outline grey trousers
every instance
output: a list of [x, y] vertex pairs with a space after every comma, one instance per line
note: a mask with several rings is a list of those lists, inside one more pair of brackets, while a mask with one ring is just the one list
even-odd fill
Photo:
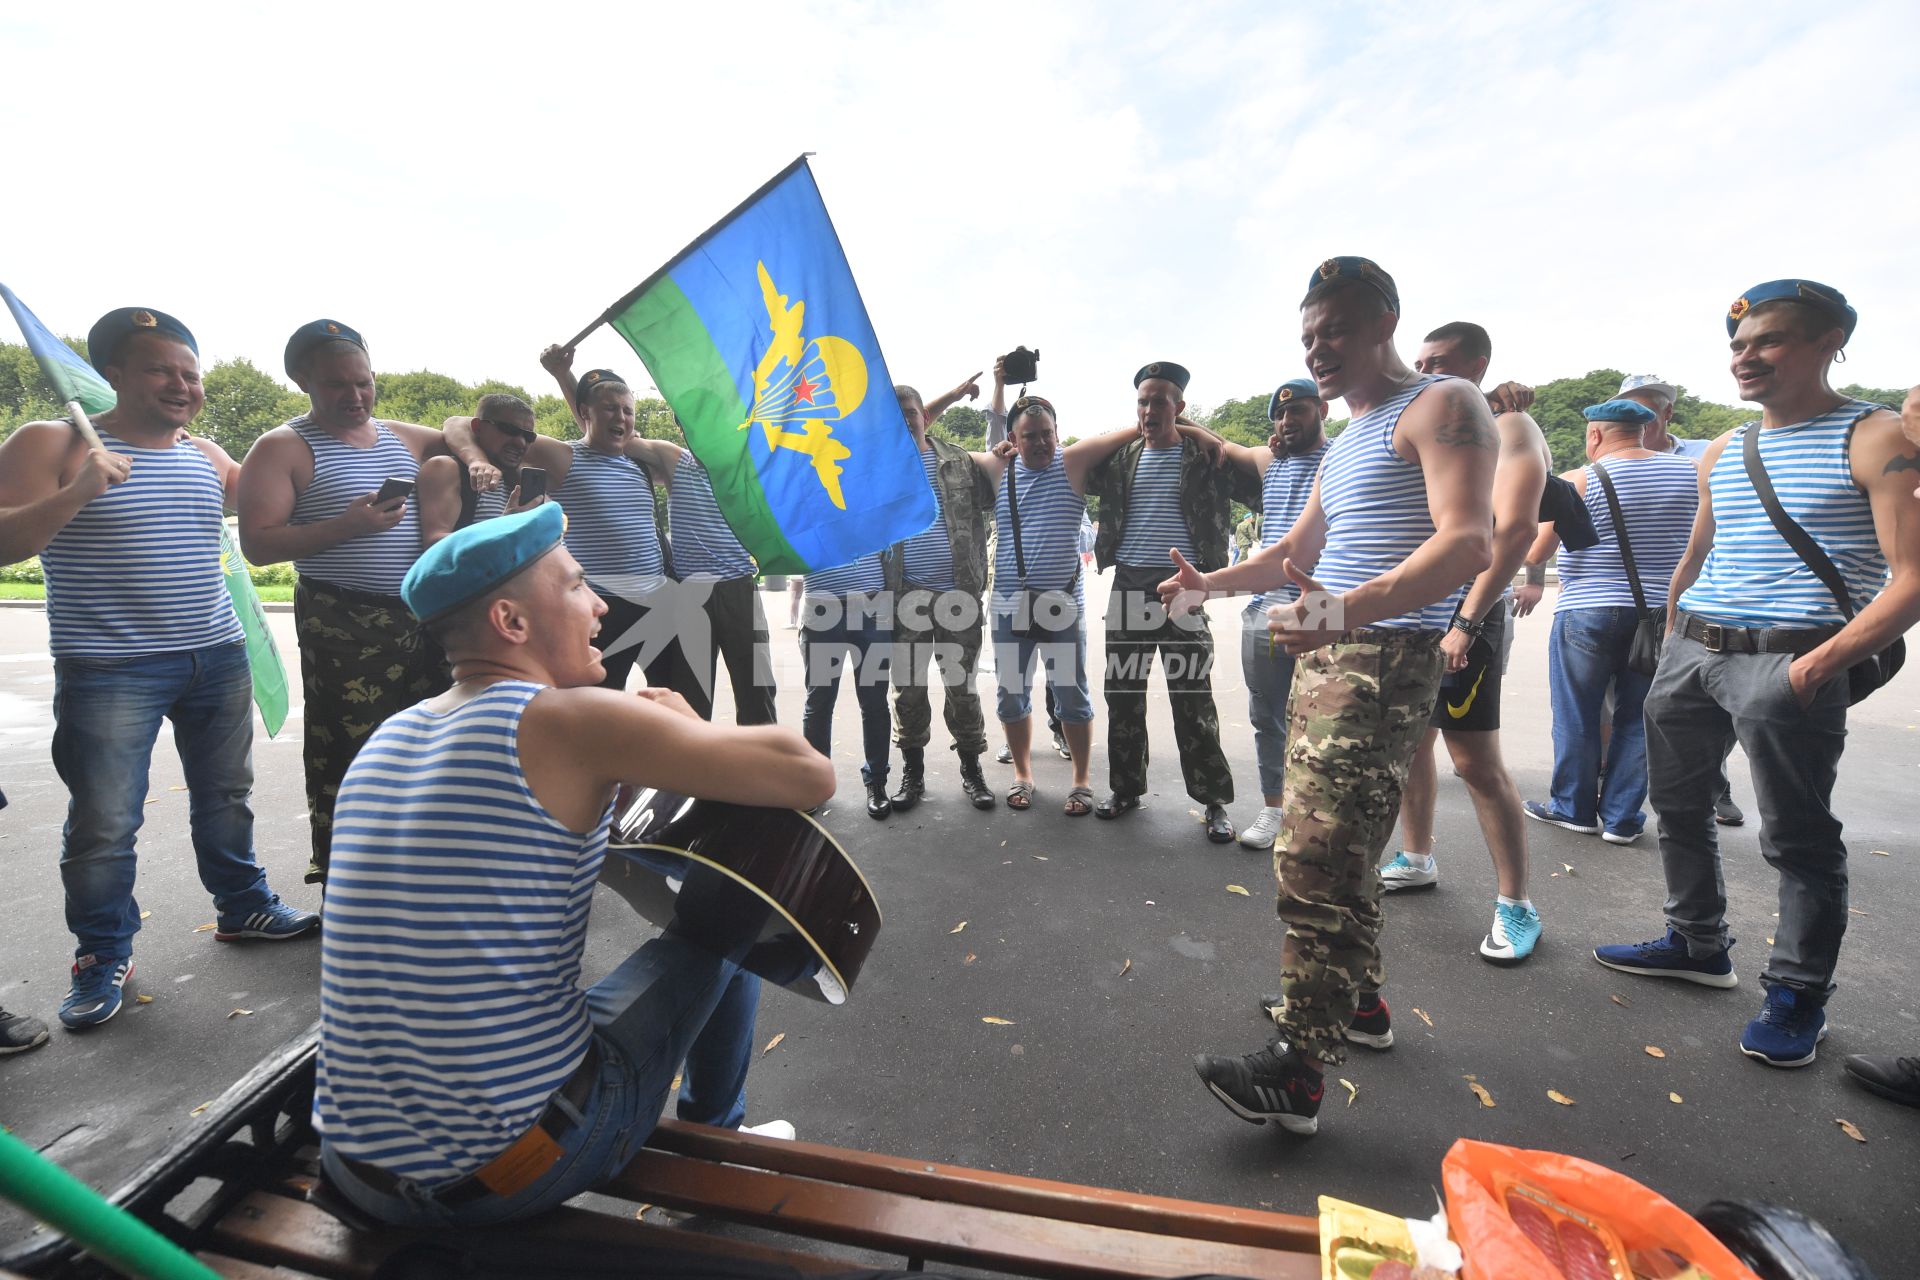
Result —
[[1789, 654], [1714, 654], [1678, 633], [1670, 637], [1645, 705], [1650, 803], [1656, 812], [1667, 890], [1666, 915], [1694, 955], [1710, 954], [1727, 946], [1726, 898], [1714, 818], [1714, 801], [1720, 790], [1722, 761], [1735, 738], [1749, 759], [1760, 823], [1759, 841], [1764, 858], [1779, 874], [1779, 918], [1763, 984], [1786, 986], [1823, 1004], [1829, 992], [1848, 918], [1848, 878], [1841, 823], [1831, 810], [1831, 798], [1846, 734], [1847, 680], [1833, 679], [1815, 693], [1811, 707], [1802, 709], [1788, 682]]

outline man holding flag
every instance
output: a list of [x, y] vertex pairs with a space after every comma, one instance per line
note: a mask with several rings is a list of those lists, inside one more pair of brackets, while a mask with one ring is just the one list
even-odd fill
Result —
[[[151, 752], [163, 718], [172, 721], [188, 789], [192, 840], [202, 882], [215, 900], [217, 940], [286, 940], [313, 932], [319, 916], [284, 904], [270, 889], [252, 847], [251, 680], [242, 628], [222, 579], [222, 527], [238, 467], [216, 444], [180, 438], [204, 404], [196, 344], [187, 326], [157, 310], [125, 307], [105, 315], [89, 333], [90, 370], [8, 294], [7, 300], [58, 395], [75, 406], [76, 421], [29, 422], [0, 444], [0, 564], [42, 556], [55, 675], [53, 760], [71, 796], [61, 861], [68, 927], [77, 937], [72, 989], [59, 1010], [63, 1024], [77, 1030], [109, 1021], [120, 1009], [141, 914], [134, 896], [136, 835], [142, 823]], [[97, 443], [85, 439], [87, 408], [100, 412]]]

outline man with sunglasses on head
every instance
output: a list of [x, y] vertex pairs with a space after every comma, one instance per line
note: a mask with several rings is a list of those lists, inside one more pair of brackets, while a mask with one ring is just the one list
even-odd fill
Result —
[[419, 490], [422, 547], [431, 546], [458, 528], [537, 504], [544, 495], [523, 504], [520, 499], [519, 469], [529, 447], [537, 437], [533, 410], [518, 397], [508, 393], [490, 393], [481, 397], [472, 418], [448, 418], [448, 423], [465, 422], [487, 462], [466, 468], [453, 456], [430, 458], [421, 468]]

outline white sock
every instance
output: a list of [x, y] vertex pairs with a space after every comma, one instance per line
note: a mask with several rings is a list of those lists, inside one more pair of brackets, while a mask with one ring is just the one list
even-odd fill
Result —
[[1434, 863], [1433, 854], [1420, 854], [1402, 851], [1402, 856], [1417, 869], [1423, 871], [1432, 870]]
[[1508, 897], [1504, 895], [1497, 895], [1498, 904], [1529, 910], [1534, 909], [1530, 899], [1517, 899]]

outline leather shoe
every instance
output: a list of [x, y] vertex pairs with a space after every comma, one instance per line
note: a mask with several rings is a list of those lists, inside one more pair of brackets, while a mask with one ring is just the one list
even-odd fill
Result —
[[1858, 1083], [1873, 1092], [1909, 1106], [1920, 1107], [1920, 1058], [1889, 1055], [1851, 1055], [1843, 1060], [1844, 1071]]
[[892, 811], [892, 805], [886, 791], [884, 781], [866, 783], [867, 800], [866, 811], [870, 818], [877, 820], [887, 818]]
[[1235, 837], [1235, 829], [1227, 812], [1223, 805], [1216, 803], [1207, 806], [1204, 817], [1204, 823], [1207, 837], [1212, 843], [1222, 844], [1232, 842]]
[[1140, 796], [1114, 792], [1095, 807], [1095, 816], [1102, 819], [1116, 819], [1141, 807]]

